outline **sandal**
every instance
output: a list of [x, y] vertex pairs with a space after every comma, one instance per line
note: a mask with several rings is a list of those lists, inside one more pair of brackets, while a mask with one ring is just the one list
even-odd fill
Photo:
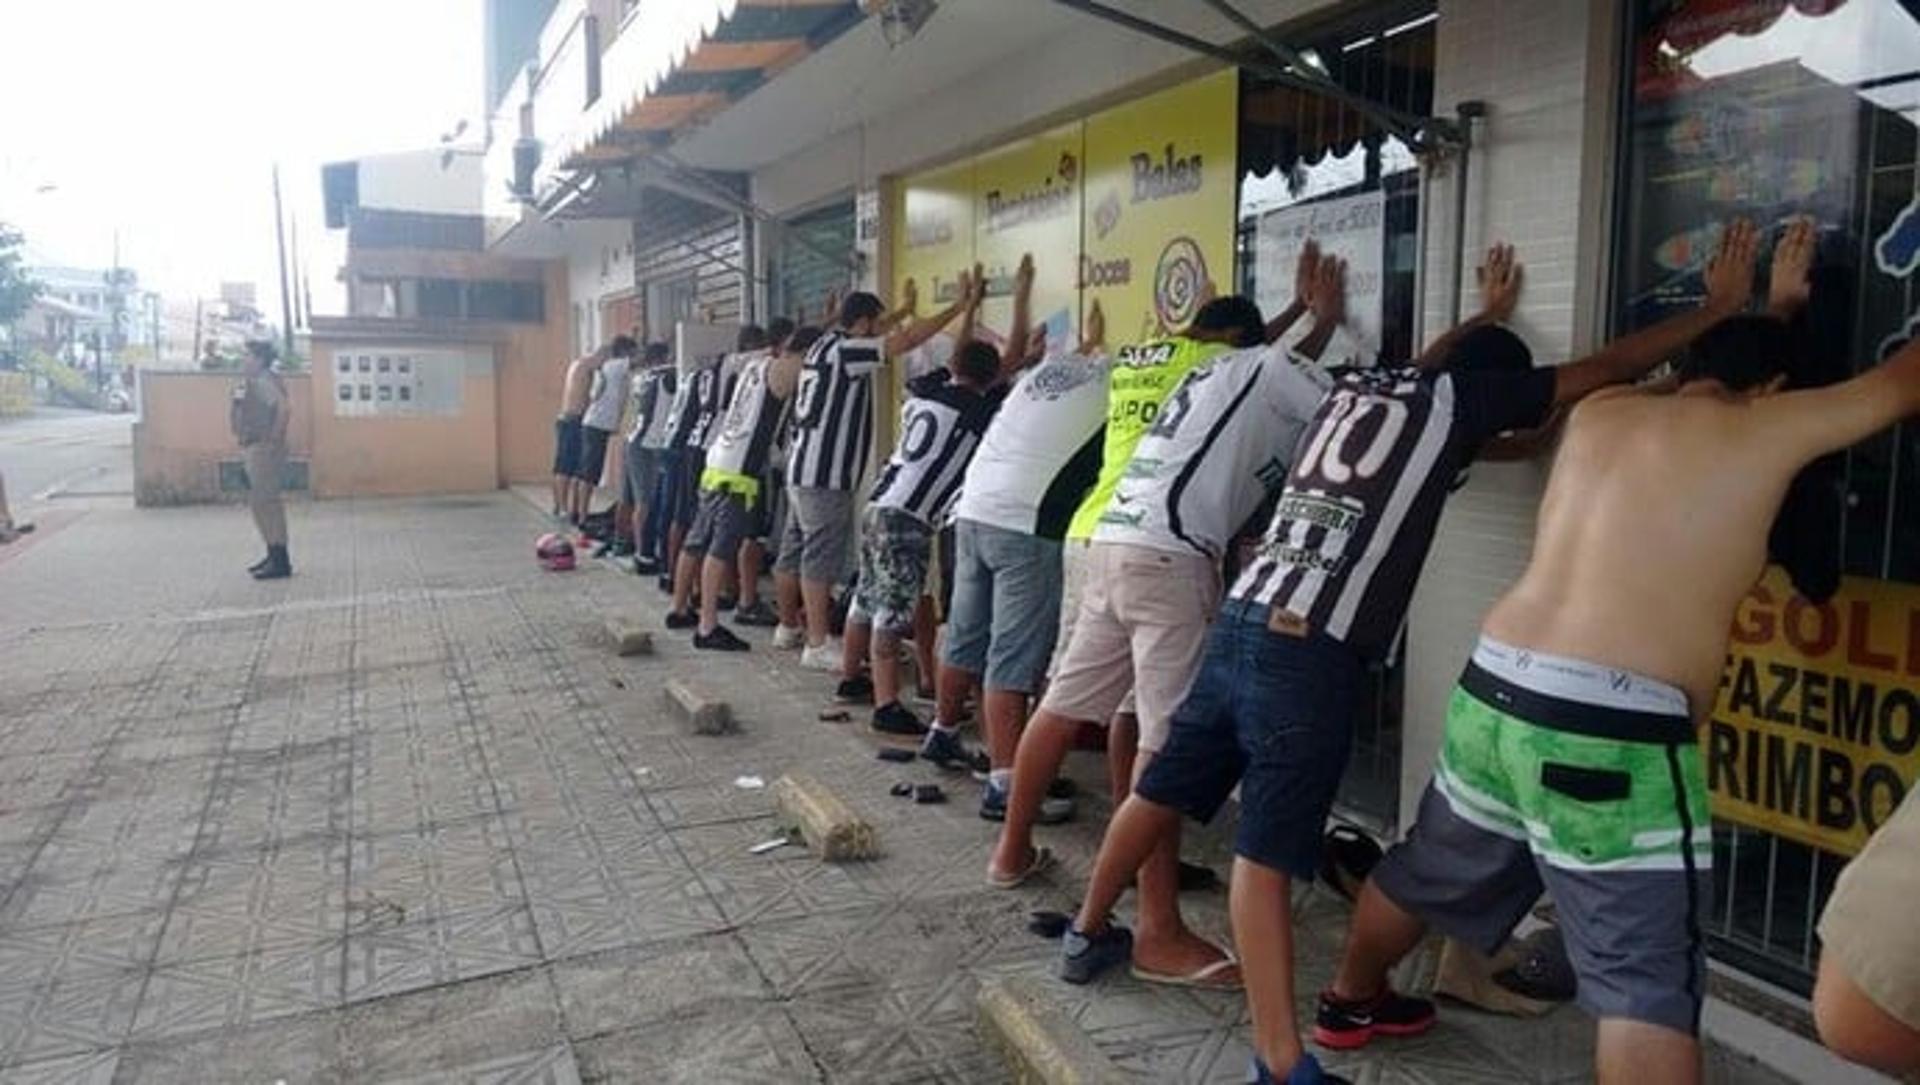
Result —
[[1055, 857], [1047, 847], [1035, 848], [1031, 860], [1025, 868], [1014, 874], [1002, 874], [998, 872], [990, 871], [987, 879], [990, 885], [996, 889], [1009, 890], [1017, 888], [1051, 867]]
[[1133, 965], [1130, 970], [1133, 977], [1143, 982], [1173, 987], [1217, 991], [1239, 991], [1244, 989], [1244, 979], [1240, 977], [1224, 980], [1218, 977], [1229, 970], [1238, 967], [1240, 962], [1231, 954], [1222, 949], [1223, 957], [1188, 974], [1178, 975], [1155, 972]]

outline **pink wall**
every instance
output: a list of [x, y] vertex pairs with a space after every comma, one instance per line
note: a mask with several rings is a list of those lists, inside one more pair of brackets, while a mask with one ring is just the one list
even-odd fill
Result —
[[[149, 370], [142, 373], [139, 384], [141, 397], [140, 418], [133, 428], [136, 503], [145, 506], [217, 502], [241, 499], [242, 493], [220, 491], [219, 471], [222, 461], [238, 461], [241, 453], [230, 432], [229, 409], [233, 387], [242, 379], [237, 373], [178, 372]], [[288, 437], [292, 460], [308, 460], [314, 443], [311, 421], [311, 379], [303, 373], [286, 376], [291, 409]]]
[[496, 350], [489, 344], [452, 344], [489, 361], [486, 373], [469, 371], [464, 380], [459, 413], [448, 415], [341, 417], [335, 412], [334, 357], [339, 351], [360, 352], [370, 348], [357, 343], [332, 343], [315, 338], [312, 351], [318, 391], [311, 420], [314, 436], [313, 485], [316, 496], [395, 496], [494, 490], [500, 486], [495, 387], [492, 371]]

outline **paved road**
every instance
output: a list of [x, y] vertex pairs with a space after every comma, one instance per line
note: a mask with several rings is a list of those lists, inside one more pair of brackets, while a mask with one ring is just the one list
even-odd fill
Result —
[[[863, 723], [822, 722], [827, 683], [748, 629], [755, 651], [716, 660], [660, 630], [654, 656], [616, 658], [601, 639], [600, 618], [617, 612], [659, 628], [667, 603], [650, 585], [601, 563], [564, 577], [539, 571], [529, 550], [545, 521], [516, 496], [300, 502], [292, 508], [296, 577], [262, 585], [239, 570], [257, 546], [244, 514], [228, 508], [137, 509], [111, 500], [53, 501], [49, 529], [0, 557], [0, 1081], [102, 1085], [229, 1082], [892, 1085], [999, 1085], [1010, 1074], [974, 1031], [976, 985], [1000, 976], [1028, 977], [1109, 1056], [1145, 1081], [1215, 1085], [1246, 1080], [1246, 1009], [1238, 996], [1151, 987], [1122, 976], [1074, 989], [1047, 978], [1057, 947], [1026, 932], [1029, 910], [1071, 908], [1100, 841], [1097, 813], [1044, 833], [1061, 867], [1018, 893], [988, 889], [982, 876], [994, 829], [975, 817], [976, 785], [927, 765], [881, 763]], [[1591, 1025], [1573, 1009], [1522, 1022], [1450, 1009], [1433, 1034], [1332, 1060], [1367, 1085], [1568, 1085], [1589, 1080]], [[882, 829], [884, 856], [870, 863], [823, 865], [802, 848], [751, 851], [781, 831], [767, 790], [737, 780], [807, 772]], [[1344, 904], [1316, 891], [1299, 908], [1302, 999], [1328, 981], [1347, 921]], [[742, 726], [738, 735], [691, 736], [666, 712], [658, 683], [671, 676], [728, 697]], [[1714, 1085], [1788, 1085], [1779, 1075], [1716, 1054]], [[1224, 870], [1231, 826], [1191, 834], [1187, 854]], [[1187, 898], [1199, 931], [1225, 936], [1225, 894]], [[890, 796], [895, 782], [941, 783], [954, 801], [921, 807]], [[1105, 771], [1098, 755], [1076, 754], [1071, 771], [1092, 791]]]
[[34, 505], [65, 495], [131, 496], [131, 414], [109, 414], [54, 408], [39, 408], [34, 414], [21, 418], [0, 420], [0, 474], [4, 474], [9, 498], [19, 515]]

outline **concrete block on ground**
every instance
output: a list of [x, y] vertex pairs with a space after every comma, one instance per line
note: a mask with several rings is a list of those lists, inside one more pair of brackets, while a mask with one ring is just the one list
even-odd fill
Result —
[[703, 735], [716, 735], [730, 733], [737, 729], [727, 702], [712, 698], [679, 679], [670, 679], [663, 685], [664, 695], [671, 709], [688, 723], [693, 733]]
[[625, 618], [609, 618], [605, 623], [605, 631], [615, 648], [617, 655], [627, 657], [652, 654], [653, 648], [652, 634], [633, 620]]
[[789, 773], [773, 784], [773, 797], [783, 820], [797, 828], [802, 838], [822, 861], [835, 862], [871, 859], [880, 856], [878, 834], [841, 799], [811, 776]]
[[1004, 1058], [1014, 1081], [1020, 1085], [1135, 1085], [1142, 1079], [1121, 1070], [1068, 1014], [1048, 998], [1043, 987], [1030, 977], [1010, 977], [983, 982], [977, 997], [978, 1023], [985, 1040]]

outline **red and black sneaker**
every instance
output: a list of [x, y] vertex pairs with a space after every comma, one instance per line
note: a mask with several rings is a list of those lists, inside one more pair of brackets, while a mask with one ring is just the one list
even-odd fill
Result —
[[1364, 1047], [1374, 1036], [1407, 1037], [1423, 1034], [1431, 1029], [1437, 1018], [1432, 1001], [1402, 996], [1389, 989], [1372, 999], [1353, 1002], [1341, 1002], [1330, 991], [1321, 993], [1313, 1039], [1320, 1045], [1331, 1050], [1347, 1051]]

